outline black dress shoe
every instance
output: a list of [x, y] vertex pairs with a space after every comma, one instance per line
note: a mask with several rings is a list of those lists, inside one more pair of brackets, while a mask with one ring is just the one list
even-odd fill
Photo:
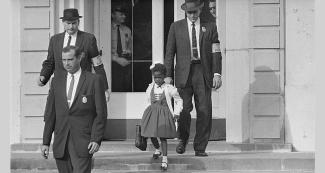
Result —
[[197, 151], [195, 151], [195, 156], [200, 157], [206, 157], [209, 155], [205, 152]]
[[176, 148], [176, 152], [179, 154], [183, 154], [184, 153], [186, 149], [187, 141], [181, 140], [180, 141]]

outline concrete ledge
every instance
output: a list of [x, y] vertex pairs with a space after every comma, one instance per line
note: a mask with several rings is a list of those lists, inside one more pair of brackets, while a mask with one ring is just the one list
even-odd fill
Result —
[[[214, 170], [221, 171], [219, 170], [233, 171], [245, 170], [288, 171], [314, 171], [314, 153], [222, 153], [210, 152], [208, 157], [203, 158], [199, 157], [194, 157], [194, 153], [188, 152], [186, 154], [180, 155], [173, 153], [168, 154], [170, 169], [168, 170], [183, 170], [210, 171]], [[110, 153], [96, 153], [94, 157], [93, 169], [134, 171], [153, 170], [159, 170], [160, 159], [156, 160], [152, 159], [152, 152], [127, 152], [121, 153], [114, 152]], [[55, 161], [52, 157], [48, 160], [42, 159], [39, 153], [13, 153], [11, 160], [11, 169], [26, 169], [30, 170], [34, 169], [45, 170], [49, 170], [56, 169]]]
[[[223, 141], [210, 141], [207, 147], [207, 152], [292, 152], [292, 145], [290, 144], [247, 144], [231, 143], [227, 143]], [[134, 140], [128, 140], [124, 141], [104, 141], [101, 146], [100, 151], [107, 152], [113, 152], [111, 151], [118, 152], [134, 152], [139, 151], [134, 145]], [[40, 144], [14, 144], [10, 146], [12, 152], [29, 152], [36, 151], [34, 152], [40, 151]], [[178, 141], [171, 138], [168, 142], [168, 151], [175, 151]], [[148, 146], [147, 150], [150, 151], [155, 150], [150, 140], [148, 140]], [[186, 149], [193, 152], [193, 142], [190, 141]]]

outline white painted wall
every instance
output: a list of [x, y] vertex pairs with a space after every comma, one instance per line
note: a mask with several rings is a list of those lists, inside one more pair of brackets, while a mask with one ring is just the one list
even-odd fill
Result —
[[315, 113], [316, 97], [317, 93], [315, 89], [315, 84], [316, 66], [313, 55], [314, 17], [314, 0], [286, 0], [286, 77], [285, 94], [286, 114], [285, 129], [286, 143], [292, 143], [295, 149], [299, 151], [315, 151]]
[[20, 123], [21, 117], [20, 119], [21, 114], [20, 109], [20, 100], [21, 76], [21, 66], [20, 59], [21, 61], [20, 54], [20, 29], [23, 29], [20, 26], [20, 0], [11, 0], [11, 10], [9, 10], [11, 19], [11, 26], [12, 32], [10, 32], [10, 37], [11, 39], [9, 43], [11, 48], [10, 51], [11, 54], [9, 67], [10, 71], [10, 128], [10, 144], [15, 143], [21, 142], [21, 132]]
[[248, 116], [249, 88], [249, 71], [250, 73], [249, 64], [250, 64], [249, 57], [249, 26], [250, 18], [249, 0], [233, 0], [231, 1], [226, 1], [226, 54], [225, 60], [226, 64], [225, 68], [227, 77], [225, 86], [227, 86], [226, 91], [226, 138], [227, 142], [235, 142], [240, 143], [249, 139], [249, 128], [248, 126], [249, 122]]

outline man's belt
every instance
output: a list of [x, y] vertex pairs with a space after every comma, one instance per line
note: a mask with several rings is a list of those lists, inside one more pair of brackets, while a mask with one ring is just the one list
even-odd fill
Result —
[[191, 64], [201, 64], [201, 60], [191, 60]]

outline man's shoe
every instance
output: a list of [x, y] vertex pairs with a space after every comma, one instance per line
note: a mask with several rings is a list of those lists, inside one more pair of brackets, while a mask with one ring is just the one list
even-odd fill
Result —
[[200, 157], [206, 157], [209, 155], [205, 152], [197, 151], [195, 151], [195, 156]]
[[181, 140], [180, 141], [176, 148], [176, 152], [179, 154], [183, 154], [184, 153], [186, 149], [187, 141]]

